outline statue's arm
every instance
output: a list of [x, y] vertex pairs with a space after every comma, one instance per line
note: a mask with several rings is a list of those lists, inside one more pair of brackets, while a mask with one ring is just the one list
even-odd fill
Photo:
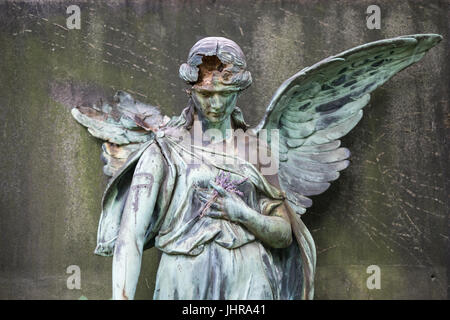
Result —
[[292, 234], [291, 227], [284, 203], [282, 203], [273, 209], [270, 216], [264, 215], [246, 206], [244, 210], [248, 211], [238, 217], [237, 222], [243, 225], [260, 240], [269, 246], [275, 248], [284, 248], [290, 245], [292, 241]]
[[[259, 239], [266, 244], [274, 248], [283, 248], [289, 246], [292, 242], [292, 233], [291, 226], [286, 206], [285, 206], [284, 202], [276, 206], [272, 204], [277, 203], [277, 201], [271, 201], [268, 198], [267, 205], [260, 205], [260, 213], [247, 206], [244, 207], [244, 214], [239, 215], [238, 222], [245, 226], [250, 231]], [[280, 188], [279, 179], [277, 174], [272, 175], [264, 175], [268, 182], [275, 187]], [[271, 209], [272, 205], [275, 208]]]
[[123, 212], [120, 228], [114, 251], [113, 262], [113, 299], [121, 300], [124, 299], [133, 299], [140, 271], [143, 250], [146, 232], [149, 226], [154, 209], [160, 186], [164, 176], [164, 160], [160, 150], [156, 144], [152, 144], [142, 155], [136, 167]]
[[[283, 201], [272, 200], [268, 199], [268, 205], [260, 208], [260, 212], [248, 206], [238, 195], [229, 192], [212, 182], [211, 184], [221, 196], [211, 206], [212, 210], [206, 213], [209, 216], [217, 218], [223, 218], [243, 225], [259, 239], [267, 245], [274, 248], [283, 248], [289, 246], [292, 242], [292, 233], [291, 226], [287, 210]], [[278, 178], [275, 174], [274, 176], [266, 177], [269, 182], [275, 186], [279, 187]], [[200, 197], [206, 202], [209, 196], [208, 194], [202, 194]]]

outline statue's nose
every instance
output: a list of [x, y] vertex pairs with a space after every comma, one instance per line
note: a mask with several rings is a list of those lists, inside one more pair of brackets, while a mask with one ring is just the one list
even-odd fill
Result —
[[217, 95], [213, 95], [210, 97], [210, 101], [211, 109], [213, 109], [213, 111], [217, 111], [221, 108], [220, 101], [219, 97]]

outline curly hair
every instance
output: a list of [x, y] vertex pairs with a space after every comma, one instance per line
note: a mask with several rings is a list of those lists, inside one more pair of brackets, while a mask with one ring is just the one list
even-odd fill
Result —
[[252, 81], [251, 73], [246, 70], [246, 62], [245, 57], [241, 49], [234, 41], [221, 37], [207, 37], [197, 42], [191, 49], [188, 56], [188, 61], [180, 66], [179, 73], [180, 77], [190, 85], [199, 85], [207, 78], [207, 74], [211, 76], [207, 80], [217, 83], [219, 83], [231, 90], [242, 91], [251, 85]]

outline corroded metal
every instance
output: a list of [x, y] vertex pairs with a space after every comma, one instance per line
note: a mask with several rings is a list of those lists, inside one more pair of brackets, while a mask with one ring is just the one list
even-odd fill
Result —
[[[96, 254], [113, 256], [113, 295], [115, 299], [132, 299], [136, 288], [143, 250], [154, 246], [163, 251], [154, 294], [155, 299], [313, 299], [316, 256], [314, 241], [300, 217], [312, 203], [310, 196], [322, 194], [348, 165], [349, 150], [340, 146], [340, 139], [356, 126], [363, 114], [362, 108], [370, 101], [370, 93], [398, 72], [421, 59], [425, 53], [442, 39], [440, 35], [424, 34], [399, 37], [366, 44], [346, 51], [302, 70], [284, 82], [274, 95], [260, 124], [254, 128], [248, 128], [236, 103], [238, 93], [248, 87], [252, 81], [241, 48], [231, 40], [217, 37], [205, 38], [196, 43], [190, 51], [187, 62], [180, 67], [180, 77], [192, 86], [188, 105], [181, 115], [169, 120], [155, 107], [138, 102], [126, 93], [118, 93], [116, 105], [73, 109], [73, 116], [95, 136], [103, 140], [104, 173], [112, 177], [103, 197], [103, 209], [99, 225]], [[274, 174], [264, 174], [261, 162], [241, 150], [263, 150], [279, 160], [279, 171]], [[208, 139], [192, 135], [196, 130], [206, 135], [213, 128], [223, 139]], [[245, 135], [244, 149], [235, 146], [241, 133]]]

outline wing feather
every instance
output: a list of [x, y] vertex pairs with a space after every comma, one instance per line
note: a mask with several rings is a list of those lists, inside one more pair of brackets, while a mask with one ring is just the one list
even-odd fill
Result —
[[429, 49], [441, 41], [442, 36], [434, 34], [418, 34], [377, 41], [359, 46], [323, 60], [312, 66], [302, 70], [287, 80], [278, 88], [267, 109], [264, 118], [253, 130], [257, 134], [263, 129], [268, 130], [266, 135], [269, 143], [271, 142], [271, 129], [279, 130], [280, 136], [278, 149], [280, 163], [279, 178], [281, 186], [286, 193], [287, 199], [297, 213], [303, 214], [312, 202], [307, 196], [317, 195], [325, 191], [330, 186], [329, 182], [337, 179], [340, 171], [348, 166], [350, 153], [348, 149], [340, 147], [340, 139], [356, 126], [362, 117], [364, 108], [370, 100], [370, 93], [400, 71], [421, 59]]
[[132, 153], [136, 151], [146, 142], [153, 137], [153, 133], [166, 124], [169, 118], [162, 115], [157, 107], [145, 104], [135, 100], [126, 92], [120, 91], [114, 96], [115, 104], [112, 106], [107, 103], [103, 103], [99, 106], [95, 105], [90, 107], [77, 106], [71, 110], [73, 117], [81, 124], [87, 128], [89, 133], [95, 137], [104, 141], [102, 145], [102, 153], [101, 157], [104, 163], [103, 172], [109, 176], [113, 176], [126, 161]]

